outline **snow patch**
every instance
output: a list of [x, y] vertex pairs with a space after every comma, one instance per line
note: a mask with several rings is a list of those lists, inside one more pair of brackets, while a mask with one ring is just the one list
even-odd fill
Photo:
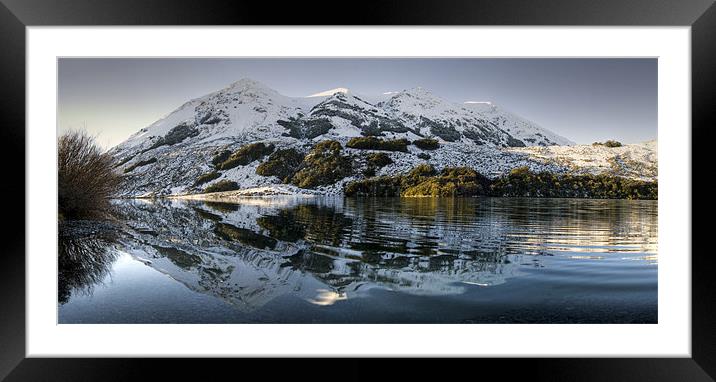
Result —
[[337, 88], [336, 88], [324, 91], [307, 96], [307, 98], [320, 97], [324, 97], [333, 95], [337, 93], [341, 93], [345, 94], [349, 93], [349, 89], [341, 87]]

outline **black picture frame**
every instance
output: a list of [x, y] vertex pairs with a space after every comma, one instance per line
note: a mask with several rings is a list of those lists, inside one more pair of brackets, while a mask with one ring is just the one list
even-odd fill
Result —
[[[691, 26], [692, 62], [692, 204], [703, 200], [708, 187], [700, 174], [707, 174], [709, 143], [716, 124], [713, 113], [716, 85], [716, 8], [711, 0], [669, 1], [525, 0], [481, 1], [431, 0], [416, 2], [400, 0], [353, 4], [322, 0], [307, 2], [280, 2], [144, 0], [103, 1], [97, 0], [0, 0], [0, 129], [4, 146], [0, 152], [5, 171], [4, 188], [13, 199], [7, 203], [6, 222], [0, 270], [0, 380], [15, 381], [139, 380], [158, 372], [167, 380], [174, 373], [184, 377], [196, 374], [207, 380], [237, 366], [235, 360], [204, 361], [211, 365], [199, 365], [199, 360], [107, 359], [53, 359], [25, 358], [25, 204], [18, 202], [19, 194], [25, 195], [25, 117], [25, 57], [26, 26], [105, 25], [318, 25], [338, 19], [346, 25], [596, 25]], [[499, 372], [502, 377], [522, 376], [537, 380], [664, 380], [709, 381], [716, 375], [716, 314], [711, 305], [716, 300], [713, 256], [704, 244], [709, 226], [705, 219], [708, 209], [692, 208], [692, 358], [625, 359], [607, 358], [585, 359], [471, 359], [467, 368], [431, 368], [429, 362], [411, 370], [423, 374], [437, 371], [444, 377], [450, 373], [489, 369]], [[366, 365], [366, 360], [341, 360], [328, 364], [343, 379], [365, 379], [377, 375], [388, 378], [391, 374], [406, 377], [409, 372], [405, 367], [395, 367], [395, 361], [383, 361], [382, 365]], [[312, 371], [310, 367], [268, 366], [272, 377], [282, 372], [294, 375]]]

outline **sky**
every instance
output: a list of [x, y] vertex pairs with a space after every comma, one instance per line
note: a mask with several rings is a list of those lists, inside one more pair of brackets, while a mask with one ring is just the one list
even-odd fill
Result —
[[615, 139], [625, 143], [636, 143], [657, 138], [657, 59], [647, 58], [383, 58], [59, 58], [58, 63], [58, 128], [60, 133], [73, 129], [86, 129], [103, 147], [108, 148], [120, 143], [134, 133], [170, 113], [187, 101], [220, 89], [242, 78], [254, 79], [287, 96], [304, 96], [339, 87], [348, 88], [356, 94], [372, 95], [422, 86], [441, 98], [458, 103], [469, 101], [490, 101], [545, 128], [580, 144]]

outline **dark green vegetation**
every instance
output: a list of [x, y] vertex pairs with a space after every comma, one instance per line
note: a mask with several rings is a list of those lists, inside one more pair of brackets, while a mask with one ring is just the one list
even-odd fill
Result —
[[146, 160], [140, 161], [128, 167], [124, 170], [124, 173], [128, 173], [131, 172], [137, 168], [140, 167], [146, 166], [157, 162], [157, 159], [154, 157], [151, 158]]
[[561, 175], [545, 172], [535, 173], [523, 167], [512, 170], [507, 176], [501, 177], [495, 180], [492, 185], [494, 193], [499, 196], [548, 197], [571, 198], [622, 199], [658, 199], [658, 183], [632, 179], [605, 174], [593, 175], [589, 174], [577, 175], [571, 175], [567, 174]]
[[418, 129], [411, 129], [405, 126], [399, 122], [383, 117], [376, 115], [374, 117], [378, 119], [378, 121], [372, 121], [366, 126], [362, 126], [362, 130], [361, 134], [365, 136], [383, 136], [385, 132], [403, 133], [408, 132], [412, 132], [417, 135], [421, 135]]
[[411, 143], [406, 139], [383, 140], [375, 137], [370, 136], [368, 137], [359, 137], [351, 138], [346, 145], [347, 147], [357, 149], [371, 150], [394, 151], [408, 152], [407, 146]]
[[309, 119], [308, 120], [298, 119], [292, 117], [287, 120], [278, 120], [277, 123], [288, 130], [288, 132], [283, 134], [284, 136], [288, 136], [300, 139], [312, 139], [328, 132], [332, 127], [330, 120], [325, 118]]
[[259, 165], [256, 170], [256, 174], [263, 176], [275, 176], [285, 183], [289, 182], [298, 169], [305, 157], [305, 155], [297, 150], [292, 148], [278, 150], [269, 156], [267, 160]]
[[604, 142], [595, 142], [591, 145], [596, 146], [603, 146], [611, 148], [617, 147], [621, 147], [622, 145], [622, 143], [618, 141], [612, 140], [608, 140]]
[[348, 183], [344, 189], [345, 196], [401, 196], [403, 191], [420, 183], [436, 175], [436, 170], [431, 166], [427, 164], [421, 164], [412, 169], [408, 174], [404, 175], [375, 177]]
[[166, 135], [162, 137], [158, 137], [154, 144], [147, 149], [142, 152], [144, 152], [163, 146], [170, 146], [181, 142], [188, 138], [197, 136], [199, 132], [193, 124], [189, 124], [183, 123], [172, 128]]
[[488, 195], [490, 191], [490, 180], [473, 170], [465, 167], [455, 168], [447, 168], [438, 173], [431, 165], [423, 164], [417, 166], [406, 175], [378, 177], [349, 183], [344, 190], [347, 196], [369, 196], [373, 195], [380, 196], [467, 196]]
[[206, 183], [216, 179], [220, 177], [221, 175], [219, 172], [213, 171], [212, 172], [206, 173], [198, 177], [194, 183], [195, 187]]
[[211, 162], [214, 167], [219, 168], [221, 164], [222, 163], [228, 159], [232, 152], [229, 150], [223, 150], [219, 152], [212, 158]]
[[414, 145], [422, 150], [434, 150], [438, 149], [440, 145], [438, 140], [430, 138], [424, 138], [413, 141]]
[[297, 171], [291, 178], [291, 183], [299, 187], [312, 189], [321, 186], [330, 185], [350, 175], [352, 170], [352, 164], [350, 158], [342, 154], [342, 147], [339, 142], [331, 140], [327, 140], [316, 144], [304, 159]]
[[[339, 141], [327, 140], [316, 143], [306, 156], [299, 149], [291, 148], [276, 150], [273, 144], [256, 143], [243, 146], [231, 154], [226, 150], [217, 153], [212, 160], [218, 170], [201, 175], [195, 182], [195, 187], [221, 177], [218, 171], [251, 163], [268, 155], [267, 159], [256, 168], [256, 174], [263, 176], [275, 176], [284, 183], [289, 183], [301, 188], [311, 189], [333, 185], [344, 178], [361, 174], [367, 178], [344, 185], [345, 196], [426, 196], [430, 197], [449, 196], [482, 196], [623, 199], [657, 199], [657, 182], [642, 181], [609, 174], [592, 175], [588, 174], [559, 174], [547, 172], [533, 172], [526, 168], [518, 168], [496, 179], [491, 180], [473, 169], [465, 167], [446, 168], [439, 172], [427, 163], [418, 166], [407, 174], [376, 177], [378, 170], [394, 162], [388, 154], [380, 152], [345, 154]], [[372, 136], [352, 138], [345, 146], [357, 149], [407, 152], [407, 146], [411, 143], [406, 139], [386, 140]], [[236, 182], [224, 180], [207, 187], [205, 192], [218, 192], [240, 189]], [[433, 150], [439, 148], [439, 141], [434, 138], [422, 138], [413, 143], [422, 150]], [[157, 161], [153, 158], [147, 161], [139, 162], [126, 171]], [[610, 147], [619, 147], [619, 142], [607, 141], [603, 145]], [[428, 160], [432, 155], [420, 151], [418, 158]]]
[[438, 174], [431, 165], [423, 164], [416, 167], [405, 175], [375, 177], [349, 183], [344, 189], [345, 196], [486, 196], [576, 198], [615, 199], [658, 199], [658, 183], [631, 179], [604, 174], [596, 175], [586, 174], [582, 175], [556, 174], [545, 172], [533, 172], [525, 167], [515, 169], [507, 175], [491, 180], [472, 169], [463, 167], [457, 168], [445, 168]]
[[451, 124], [447, 123], [440, 123], [427, 118], [421, 116], [419, 126], [421, 129], [427, 127], [430, 129], [430, 133], [441, 138], [446, 141], [450, 142], [454, 142], [460, 139], [460, 132], [456, 130], [455, 126]]
[[238, 166], [243, 166], [260, 159], [267, 155], [271, 154], [274, 150], [274, 144], [269, 144], [267, 145], [261, 142], [250, 144], [243, 146], [233, 153], [225, 160], [218, 165], [217, 168], [224, 170], [232, 169]]
[[110, 155], [102, 151], [93, 138], [83, 132], [70, 132], [62, 135], [58, 141], [58, 210], [60, 219], [79, 219], [104, 217], [109, 207], [109, 200], [117, 191], [121, 182], [121, 177], [114, 170], [115, 163]]
[[371, 153], [366, 156], [366, 168], [363, 172], [364, 175], [368, 177], [374, 176], [377, 170], [386, 166], [393, 163], [393, 160], [387, 154], [383, 153]]
[[438, 175], [429, 177], [413, 186], [407, 188], [401, 192], [401, 196], [430, 196], [434, 197], [443, 196], [471, 196], [488, 195], [490, 192], [490, 180], [472, 169], [465, 167], [459, 167], [457, 168], [444, 168]]
[[222, 180], [205, 188], [205, 192], [208, 193], [238, 190], [240, 187], [236, 182], [227, 180]]
[[388, 165], [394, 163], [390, 156], [384, 153], [371, 153], [367, 155], [366, 159], [369, 166], [377, 168], [381, 168]]

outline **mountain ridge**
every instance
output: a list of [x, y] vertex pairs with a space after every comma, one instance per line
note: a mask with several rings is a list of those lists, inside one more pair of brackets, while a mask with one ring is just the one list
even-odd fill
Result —
[[[440, 149], [426, 152], [411, 145], [403, 152], [389, 152], [392, 163], [378, 170], [378, 174], [392, 174], [409, 170], [411, 166], [427, 162], [438, 168], [449, 166], [469, 166], [490, 176], [496, 176], [518, 166], [526, 166], [536, 170], [566, 171], [564, 167], [538, 158], [529, 152], [510, 151], [511, 148], [547, 147], [573, 144], [573, 142], [493, 104], [460, 104], [447, 101], [424, 88], [418, 87], [373, 97], [356, 94], [346, 88], [337, 88], [308, 97], [288, 97], [255, 80], [243, 78], [207, 95], [190, 100], [164, 117], [137, 132], [110, 150], [126, 180], [122, 196], [176, 195], [202, 192], [195, 185], [196, 178], [215, 172], [207, 186], [223, 180], [235, 182], [242, 188], [265, 187], [282, 183], [277, 178], [256, 175], [256, 169], [262, 158], [218, 173], [211, 160], [222, 152], [234, 152], [246, 144], [263, 142], [273, 150], [293, 149], [305, 153], [319, 141], [334, 140], [340, 143], [355, 166], [364, 166], [366, 151], [348, 148], [347, 143], [351, 138], [370, 137], [383, 140], [404, 139], [408, 142], [429, 138], [439, 142]], [[322, 193], [340, 193], [342, 183], [361, 176], [356, 174], [340, 182], [321, 188]]]

